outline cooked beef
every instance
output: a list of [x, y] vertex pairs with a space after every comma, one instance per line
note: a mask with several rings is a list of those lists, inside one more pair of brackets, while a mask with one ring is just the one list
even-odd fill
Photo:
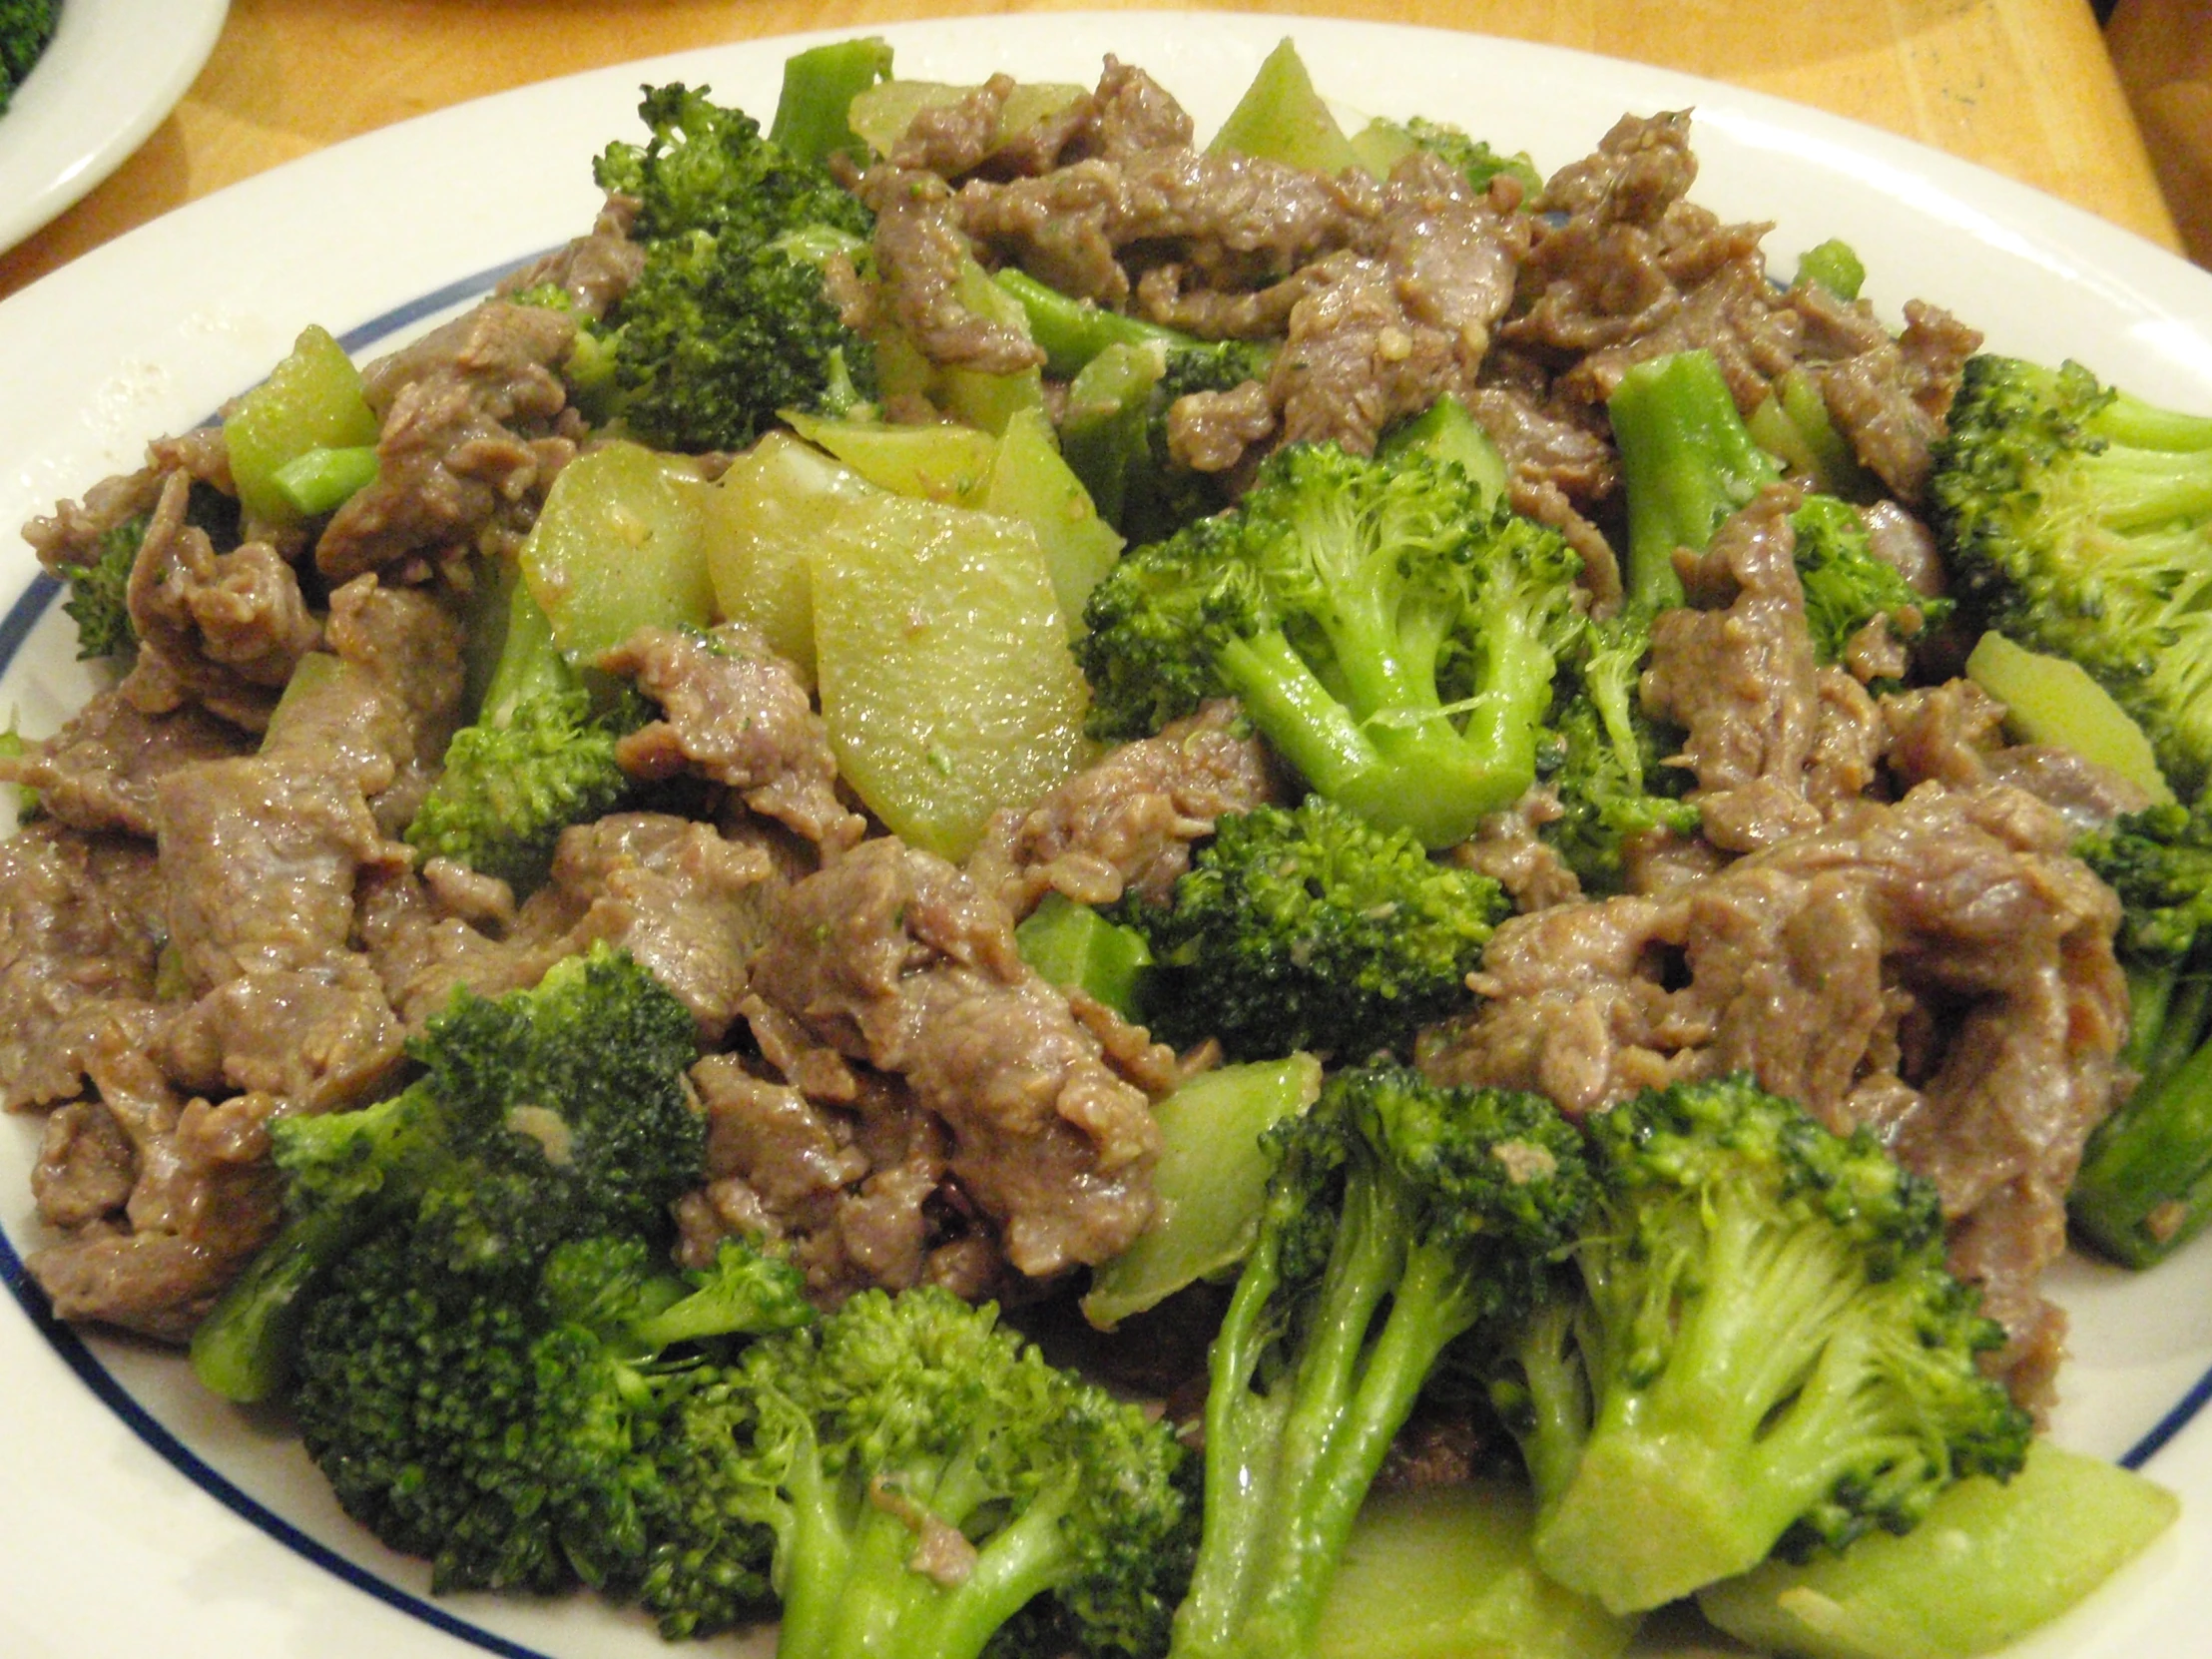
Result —
[[1216, 818], [1284, 800], [1284, 785], [1261, 740], [1244, 729], [1235, 703], [1219, 699], [1150, 738], [1122, 745], [1059, 787], [1026, 814], [1008, 811], [994, 817], [968, 865], [971, 876], [1000, 899], [1018, 920], [1050, 889], [1079, 903], [1109, 905], [1131, 890], [1150, 901], [1163, 901], [1189, 864], [1192, 843], [1211, 835]]
[[1558, 393], [1580, 404], [1602, 404], [1629, 365], [1650, 357], [1698, 347], [1713, 351], [1741, 408], [1748, 412], [1763, 397], [1770, 379], [1796, 361], [1801, 323], [1767, 281], [1759, 244], [1766, 226], [1728, 226], [1684, 199], [1696, 176], [1686, 111], [1645, 118], [1624, 117], [1605, 137], [1595, 153], [1554, 175], [1535, 205], [1542, 217], [1521, 277], [1522, 296], [1499, 336], [1540, 356], [1559, 370]]
[[1190, 146], [1194, 136], [1193, 122], [1177, 101], [1143, 69], [1107, 55], [1087, 123], [1074, 140], [1082, 154], [1111, 160], [1142, 152]]
[[1026, 335], [968, 306], [959, 296], [960, 276], [972, 254], [949, 187], [937, 174], [877, 164], [858, 179], [857, 194], [876, 214], [872, 243], [880, 300], [912, 346], [931, 363], [1004, 376], [1042, 365], [1043, 353]]
[[771, 861], [758, 847], [721, 836], [712, 826], [662, 814], [625, 812], [567, 830], [558, 841], [549, 879], [502, 927], [500, 896], [481, 882], [459, 882], [450, 871], [435, 871], [427, 882], [409, 870], [383, 871], [363, 889], [360, 935], [390, 1002], [413, 1032], [447, 1006], [456, 987], [489, 997], [534, 984], [552, 963], [602, 941], [628, 951], [691, 1008], [704, 1044], [719, 1044], [748, 992], [748, 961], [764, 934]]
[[1250, 449], [1274, 435], [1280, 423], [1266, 384], [1249, 380], [1227, 391], [1198, 391], [1180, 396], [1170, 405], [1166, 417], [1168, 452], [1174, 464], [1202, 473], [1222, 473], [1236, 467]]
[[555, 473], [574, 452], [574, 436], [561, 420], [568, 402], [558, 369], [574, 342], [576, 322], [564, 311], [494, 298], [364, 369], [364, 393], [379, 419], [378, 477], [337, 509], [315, 545], [316, 566], [334, 583], [420, 555], [432, 558], [470, 550], [512, 552], [530, 525]]
[[2066, 749], [2048, 745], [2006, 745], [2000, 732], [2005, 709], [1970, 680], [1955, 680], [1944, 685], [1897, 694], [1883, 700], [1881, 710], [1888, 736], [1886, 763], [1907, 787], [1932, 780], [1962, 788], [1996, 782], [2024, 791], [2063, 816], [2078, 831], [2100, 827], [2122, 814], [2142, 811], [2151, 801], [2140, 787]]
[[782, 894], [771, 939], [754, 961], [754, 985], [766, 1001], [797, 1018], [821, 1043], [903, 1079], [920, 1106], [943, 1122], [952, 1140], [948, 1168], [960, 1190], [999, 1230], [1007, 1260], [1034, 1279], [1111, 1258], [1139, 1234], [1153, 1211], [1149, 1176], [1159, 1140], [1146, 1095], [1114, 1075], [1097, 1040], [1072, 1017], [1065, 996], [1028, 969], [1014, 949], [1010, 917], [1002, 905], [950, 864], [887, 836], [869, 839]]
[[1525, 913], [1579, 901], [1584, 896], [1578, 875], [1538, 833], [1540, 827], [1560, 816], [1559, 803], [1549, 790], [1540, 786], [1528, 792], [1512, 809], [1488, 816], [1478, 826], [1474, 835], [1448, 852], [1449, 861], [1497, 881], [1517, 912]]
[[22, 758], [0, 758], [0, 779], [38, 791], [41, 811], [68, 827], [90, 830], [117, 830], [148, 837], [153, 836], [152, 803], [155, 786], [164, 775], [178, 767], [241, 753], [249, 741], [237, 728], [188, 703], [168, 715], [149, 716], [116, 690], [99, 691], [54, 737], [28, 745]]
[[1907, 301], [1905, 332], [1893, 339], [1865, 300], [1845, 304], [1814, 283], [1794, 289], [1788, 299], [1809, 333], [1807, 368], [1821, 391], [1831, 417], [1852, 445], [1859, 459], [1908, 505], [1920, 502], [1932, 464], [1930, 445], [1939, 434], [1965, 360], [1979, 347], [1982, 336], [1940, 308], [1919, 300]]
[[624, 738], [616, 754], [622, 769], [636, 777], [658, 781], [688, 770], [737, 792], [749, 808], [784, 825], [818, 845], [839, 848], [859, 839], [865, 823], [837, 799], [836, 770], [824, 724], [796, 667], [775, 653], [757, 628], [730, 622], [705, 635], [646, 628], [601, 661], [603, 669], [634, 679], [638, 689], [663, 707], [664, 718]]
[[191, 701], [249, 731], [261, 731], [293, 669], [320, 637], [290, 564], [267, 542], [253, 541], [219, 554], [205, 531], [187, 521], [192, 479], [183, 471], [171, 471], [164, 479], [128, 582], [127, 604], [140, 643], [136, 663], [121, 689], [147, 715], [167, 714]]
[[39, 821], [0, 842], [0, 1104], [10, 1111], [70, 1099], [81, 1090], [83, 1021], [89, 1011], [112, 999], [152, 998], [163, 934], [160, 878], [151, 847], [130, 838], [84, 834], [49, 821]]
[[503, 298], [542, 286], [556, 286], [567, 293], [572, 303], [571, 314], [596, 320], [604, 316], [620, 301], [641, 275], [645, 262], [645, 249], [627, 235], [634, 214], [625, 198], [603, 211], [591, 233], [535, 260], [501, 280], [494, 293]]
[[1953, 1268], [1979, 1285], [2013, 1340], [1999, 1361], [2023, 1398], [2040, 1399], [2049, 1379], [2029, 1366], [2049, 1325], [2032, 1287], [2063, 1244], [2063, 1197], [2087, 1135], [2109, 1108], [2128, 1003], [2111, 948], [2117, 901], [2066, 849], [2073, 832], [2061, 817], [2013, 788], [1921, 786], [1898, 805], [1859, 802], [1827, 823], [1657, 897], [1634, 896], [1515, 917], [1500, 926], [1474, 984], [1486, 1000], [1463, 1022], [1427, 1034], [1422, 1064], [1437, 1080], [1542, 1089], [1572, 1112], [1596, 1111], [1643, 1086], [1746, 1069], [1841, 1132], [1865, 1124], [1937, 1188], [1953, 1230]]

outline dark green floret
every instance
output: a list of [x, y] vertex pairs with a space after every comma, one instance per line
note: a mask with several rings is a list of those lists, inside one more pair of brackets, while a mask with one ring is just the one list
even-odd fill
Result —
[[687, 1094], [684, 1073], [696, 1057], [696, 1026], [686, 1007], [632, 958], [603, 944], [554, 965], [536, 988], [491, 1000], [462, 993], [408, 1050], [425, 1073], [395, 1096], [358, 1110], [282, 1119], [273, 1127], [273, 1157], [286, 1184], [286, 1222], [195, 1333], [192, 1361], [202, 1382], [226, 1398], [258, 1400], [282, 1387], [299, 1316], [329, 1269], [362, 1240], [391, 1227], [407, 1231], [413, 1255], [462, 1277], [530, 1276], [559, 1243], [605, 1231], [665, 1236], [668, 1204], [704, 1179], [706, 1126]]
[[[455, 1274], [426, 1259], [404, 1228], [384, 1232], [340, 1262], [303, 1324], [291, 1403], [305, 1443], [345, 1510], [389, 1546], [431, 1561], [433, 1590], [560, 1590], [584, 1580], [612, 1596], [641, 1599], [670, 1636], [703, 1634], [764, 1613], [771, 1536], [760, 1527], [692, 1536], [683, 1528], [702, 1492], [662, 1450], [672, 1405], [719, 1351], [716, 1339], [789, 1330], [813, 1319], [796, 1269], [730, 1241], [710, 1271], [681, 1277], [639, 1236], [599, 1235], [556, 1247], [533, 1282]], [[676, 1571], [674, 1551], [698, 1556]]]
[[1430, 848], [1463, 840], [1483, 815], [1511, 806], [1534, 780], [1539, 726], [1550, 704], [1554, 667], [1581, 627], [1577, 557], [1554, 532], [1484, 502], [1462, 471], [1414, 453], [1370, 460], [1331, 446], [1298, 444], [1274, 452], [1237, 508], [1129, 553], [1092, 594], [1078, 656], [1093, 689], [1092, 735], [1108, 739], [1145, 736], [1214, 695], [1237, 695], [1253, 724], [1316, 791], [1384, 830], [1408, 829]]
[[1437, 1020], [1468, 999], [1464, 981], [1508, 906], [1495, 880], [1431, 858], [1409, 830], [1383, 831], [1318, 795], [1291, 812], [1270, 807], [1224, 816], [1165, 905], [1128, 907], [1152, 946], [1156, 966], [1146, 992], [1146, 1018], [1155, 1034], [1181, 1047], [1216, 1035], [1233, 1058], [1275, 1058], [1310, 1049], [1357, 1060], [1407, 1044], [1415, 1027]]
[[1086, 1653], [1157, 1654], [1177, 1582], [1184, 1496], [1176, 1477], [1183, 1455], [1170, 1427], [1044, 1360], [1040, 1352], [996, 1323], [996, 1312], [926, 1287], [896, 1296], [864, 1291], [819, 1325], [754, 1345], [724, 1377], [699, 1379], [679, 1407], [674, 1431], [692, 1455], [729, 1465], [728, 1483], [775, 1536], [774, 1582], [782, 1602], [779, 1659], [972, 1659], [1037, 1597], [1051, 1597]]
[[1642, 837], [1662, 834], [1695, 835], [1701, 821], [1697, 806], [1680, 798], [1695, 780], [1686, 770], [1661, 764], [1676, 749], [1675, 734], [1644, 713], [1637, 688], [1651, 649], [1650, 613], [1632, 606], [1612, 617], [1590, 621], [1562, 675], [1543, 761], [1544, 782], [1557, 800], [1560, 816], [1540, 827], [1540, 832], [1575, 873], [1588, 894], [1619, 892], [1627, 883], [1627, 850]]
[[1918, 1524], [1938, 1492], [1968, 1473], [2007, 1477], [2022, 1461], [2033, 1425], [1975, 1363], [2002, 1335], [1944, 1268], [1941, 1216], [1933, 1186], [1899, 1169], [1868, 1132], [1838, 1138], [1793, 1104], [1740, 1076], [1646, 1092], [1589, 1119], [1590, 1155], [1601, 1197], [1573, 1258], [1579, 1301], [1550, 1305], [1522, 1328], [1492, 1397], [1522, 1441], [1539, 1500], [1537, 1557], [1550, 1576], [1624, 1614], [1656, 1606], [1784, 1552], [1841, 1547], [1873, 1529], [1903, 1532]]
[[1296, 1659], [1310, 1652], [1323, 1600], [1382, 1457], [1448, 1346], [1477, 1327], [1518, 1320], [1545, 1294], [1548, 1268], [1583, 1230], [1594, 1195], [1577, 1131], [1540, 1095], [1435, 1087], [1406, 1069], [1382, 1067], [1337, 1073], [1309, 1114], [1284, 1120], [1269, 1136], [1277, 1160], [1257, 1238], [1212, 1351], [1206, 1417], [1206, 1514], [1189, 1596], [1176, 1615], [1172, 1655]]
[[0, 111], [4, 111], [15, 93], [50, 43], [58, 22], [57, 0], [0, 0]]
[[1827, 665], [1841, 662], [1852, 639], [1878, 618], [1886, 618], [1894, 637], [1908, 643], [1947, 619], [1954, 602], [1921, 595], [1894, 565], [1874, 554], [1864, 522], [1855, 507], [1833, 496], [1814, 494], [1790, 518], [1796, 539], [1794, 558], [1804, 591], [1807, 621], [1817, 663]]
[[2089, 370], [2071, 361], [2055, 369], [2015, 358], [1983, 354], [1967, 361], [1929, 485], [1933, 523], [1951, 578], [1973, 619], [2032, 650], [2072, 659], [2096, 679], [2143, 728], [2169, 781], [2188, 800], [2212, 777], [2212, 418], [2174, 413], [2099, 383]]
[[596, 162], [595, 175], [602, 188], [636, 198], [639, 208], [631, 236], [647, 250], [643, 274], [603, 321], [586, 325], [569, 372], [586, 411], [659, 448], [694, 450], [745, 448], [788, 406], [833, 416], [874, 395], [874, 357], [867, 339], [845, 325], [825, 284], [824, 267], [833, 259], [862, 259], [873, 215], [839, 188], [819, 161], [803, 160], [764, 136], [750, 116], [711, 103], [705, 90], [673, 84], [648, 90], [639, 111], [654, 135], [646, 145], [614, 144]]
[[597, 693], [558, 651], [549, 622], [524, 583], [510, 569], [502, 585], [486, 587], [482, 620], [501, 625], [498, 654], [476, 719], [450, 739], [439, 776], [404, 834], [423, 856], [443, 856], [520, 885], [543, 880], [561, 830], [611, 812], [632, 788], [616, 761], [616, 743], [643, 718], [635, 700]]
[[2212, 806], [2158, 805], [2085, 836], [2073, 850], [2118, 893], [2123, 909], [2115, 947], [2130, 984], [2130, 1037], [2120, 1059], [2139, 1076], [2134, 1091], [2091, 1137], [2067, 1203], [2076, 1230], [2107, 1255], [2135, 1268], [2147, 1267], [2169, 1255], [2212, 1218]]
[[151, 517], [143, 513], [109, 529], [98, 538], [98, 553], [91, 560], [69, 566], [63, 573], [68, 591], [62, 607], [77, 625], [80, 660], [130, 656], [136, 652], [138, 637], [127, 607], [128, 582]]

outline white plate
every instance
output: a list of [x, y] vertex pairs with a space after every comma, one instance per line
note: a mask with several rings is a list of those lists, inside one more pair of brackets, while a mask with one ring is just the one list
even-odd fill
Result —
[[[1697, 107], [1698, 200], [1728, 217], [1777, 221], [1769, 246], [1783, 270], [1799, 250], [1840, 235], [1867, 258], [1870, 296], [1889, 313], [1917, 294], [1950, 305], [1986, 331], [1994, 348], [2081, 359], [2149, 397], [2212, 412], [2212, 277], [2086, 214], [1940, 154], [1776, 100], [1655, 70], [1528, 45], [1344, 22], [1194, 14], [1005, 17], [889, 29], [904, 75], [970, 81], [1001, 68], [1041, 79], [1089, 81], [1106, 51], [1146, 65], [1207, 126], [1221, 118], [1266, 51], [1291, 31], [1318, 77], [1349, 109], [1449, 119], [1552, 168], [1586, 153], [1622, 110]], [[0, 522], [12, 524], [137, 459], [148, 436], [192, 425], [269, 368], [306, 321], [320, 321], [360, 344], [480, 290], [492, 273], [586, 228], [597, 203], [587, 163], [609, 138], [631, 134], [639, 83], [686, 77], [754, 110], [772, 109], [789, 40], [698, 52], [527, 88], [370, 135], [236, 187], [94, 253], [0, 305], [0, 361], [9, 364], [0, 429]], [[346, 1524], [280, 1424], [235, 1413], [195, 1389], [173, 1357], [127, 1343], [54, 1333], [7, 1304], [0, 1315], [0, 1646], [9, 1659], [162, 1652], [170, 1659], [446, 1659], [472, 1651], [600, 1659], [667, 1653], [640, 1621], [582, 1600], [547, 1606], [474, 1597], [424, 1604], [419, 1573]], [[2212, 1365], [2212, 1239], [2142, 1279], [2069, 1263], [2057, 1280], [2078, 1321], [2059, 1437], [2114, 1457], [2185, 1416]], [[2075, 1617], [2016, 1652], [2050, 1658], [2201, 1652], [2212, 1602], [2212, 1423], [2182, 1423], [2147, 1466], [2192, 1501], [2177, 1531]], [[33, 598], [0, 627], [0, 657], [20, 643], [0, 687], [31, 733], [48, 732], [88, 689], [62, 623]], [[36, 1123], [0, 1123], [0, 1235], [21, 1249], [36, 1238], [26, 1183]], [[19, 543], [0, 553], [0, 598], [24, 590], [34, 566]]]
[[0, 118], [0, 252], [11, 247], [76, 203], [139, 147], [188, 90], [215, 45], [229, 5], [225, 0], [62, 0], [55, 36]]

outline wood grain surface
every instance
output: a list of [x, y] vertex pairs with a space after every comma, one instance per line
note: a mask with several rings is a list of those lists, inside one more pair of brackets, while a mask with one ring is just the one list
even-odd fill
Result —
[[[1701, 74], [1799, 101], [1908, 135], [2047, 190], [2171, 248], [2180, 244], [2132, 117], [2085, 0], [1273, 0], [1263, 6], [1221, 8], [1386, 19], [1547, 42]], [[68, 214], [0, 260], [0, 297], [157, 215], [341, 139], [468, 98], [574, 71], [696, 45], [817, 28], [853, 28], [926, 17], [1058, 9], [1047, 0], [981, 7], [972, 0], [235, 0], [220, 43], [182, 105], [118, 173]]]

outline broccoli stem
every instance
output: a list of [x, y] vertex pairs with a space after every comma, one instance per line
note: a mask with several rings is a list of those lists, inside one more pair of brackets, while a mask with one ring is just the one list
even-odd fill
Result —
[[1045, 371], [1057, 378], [1070, 378], [1101, 352], [1111, 345], [1179, 347], [1202, 347], [1205, 342], [1166, 326], [1103, 308], [1091, 300], [1067, 295], [1012, 266], [994, 273], [993, 280], [1019, 303], [1027, 317], [1032, 339], [1046, 354]]
[[379, 468], [375, 444], [341, 447], [315, 447], [305, 451], [275, 469], [270, 481], [274, 491], [303, 518], [317, 517], [330, 512], [376, 479]]
[[1720, 523], [1780, 475], [1776, 461], [1753, 440], [1712, 353], [1697, 349], [1652, 359], [1630, 367], [1607, 402], [1626, 488], [1629, 525], [1626, 584], [1628, 601], [1654, 611], [1683, 604], [1684, 591], [1671, 561], [1676, 547], [1704, 550]]
[[891, 74], [892, 48], [880, 38], [868, 37], [812, 48], [788, 58], [778, 105], [768, 138], [802, 163], [821, 164], [839, 150], [864, 160], [869, 148], [849, 127], [848, 112], [853, 97]]
[[1807, 251], [1801, 258], [1793, 282], [1796, 287], [1816, 282], [1846, 302], [1858, 298], [1866, 274], [1864, 264], [1851, 246], [1840, 239], [1831, 239]]
[[[2067, 1200], [2074, 1227], [2101, 1251], [2130, 1268], [2143, 1269], [2160, 1262], [2212, 1221], [2212, 1042], [2164, 1070], [2148, 1069], [2143, 1083], [2092, 1138]], [[2178, 1044], [2177, 1030], [2202, 1038], [2202, 981], [2186, 984], [2169, 1009], [2149, 1065], [2156, 1069]]]
[[301, 1321], [309, 1301], [327, 1271], [370, 1230], [374, 1217], [370, 1207], [358, 1205], [310, 1212], [291, 1221], [259, 1254], [193, 1333], [189, 1350], [192, 1369], [202, 1384], [221, 1397], [243, 1404], [274, 1397], [289, 1381]]

